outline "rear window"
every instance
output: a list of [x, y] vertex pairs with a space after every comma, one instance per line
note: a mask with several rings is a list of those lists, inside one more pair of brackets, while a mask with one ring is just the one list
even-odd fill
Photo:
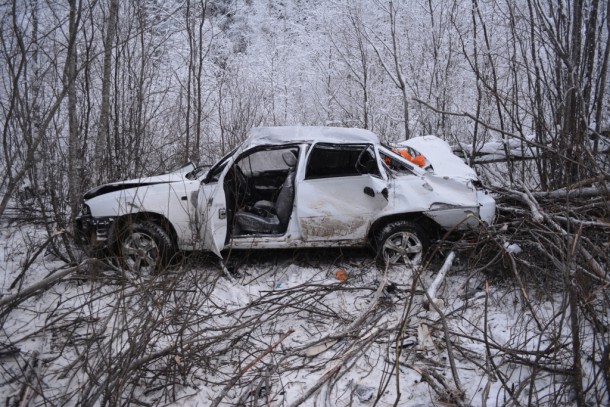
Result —
[[379, 170], [375, 156], [373, 147], [370, 145], [342, 145], [316, 144], [309, 157], [306, 173], [306, 179], [327, 178], [335, 177], [356, 176], [364, 174], [368, 174], [380, 176]]

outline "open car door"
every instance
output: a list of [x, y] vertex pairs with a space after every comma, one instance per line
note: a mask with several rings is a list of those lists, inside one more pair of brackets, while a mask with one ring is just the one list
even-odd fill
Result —
[[231, 157], [226, 157], [209, 170], [207, 177], [202, 181], [199, 191], [198, 198], [200, 235], [201, 239], [202, 249], [213, 253], [221, 257], [220, 251], [223, 249], [227, 238], [228, 228], [227, 229], [228, 218], [227, 199], [224, 187], [224, 179], [228, 170], [232, 163]]

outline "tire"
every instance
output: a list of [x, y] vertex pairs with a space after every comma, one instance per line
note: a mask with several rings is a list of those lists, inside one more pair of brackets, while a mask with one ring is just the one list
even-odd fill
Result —
[[377, 260], [384, 266], [388, 263], [392, 265], [402, 262], [408, 266], [414, 267], [422, 263], [430, 246], [430, 239], [428, 235], [420, 225], [410, 221], [397, 221], [388, 224], [377, 234]]
[[159, 225], [150, 221], [141, 221], [137, 220], [127, 224], [120, 232], [115, 251], [120, 264], [125, 272], [136, 277], [143, 277], [156, 274], [163, 270], [169, 263], [175, 252], [174, 244], [166, 231]]

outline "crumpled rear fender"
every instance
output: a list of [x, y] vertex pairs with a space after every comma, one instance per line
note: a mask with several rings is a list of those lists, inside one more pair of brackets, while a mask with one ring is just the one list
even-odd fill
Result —
[[441, 177], [430, 174], [426, 174], [420, 177], [409, 175], [395, 178], [391, 181], [394, 185], [390, 188], [389, 205], [380, 217], [390, 216], [396, 214], [410, 214], [421, 213], [428, 217], [444, 229], [449, 230], [454, 229], [466, 229], [479, 224], [479, 204], [476, 191], [472, 184], [454, 180], [447, 177]]

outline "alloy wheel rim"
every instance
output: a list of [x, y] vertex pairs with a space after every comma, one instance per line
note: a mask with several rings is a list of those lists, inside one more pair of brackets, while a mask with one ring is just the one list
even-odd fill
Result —
[[125, 266], [129, 271], [138, 275], [150, 275], [156, 270], [159, 253], [159, 249], [153, 238], [147, 234], [139, 232], [135, 232], [127, 236], [123, 245], [123, 258]]
[[414, 233], [406, 231], [401, 231], [393, 234], [386, 239], [383, 246], [383, 257], [385, 262], [392, 265], [398, 263], [402, 260], [407, 265], [411, 266], [419, 264], [421, 261], [423, 253], [423, 246], [420, 239]]

